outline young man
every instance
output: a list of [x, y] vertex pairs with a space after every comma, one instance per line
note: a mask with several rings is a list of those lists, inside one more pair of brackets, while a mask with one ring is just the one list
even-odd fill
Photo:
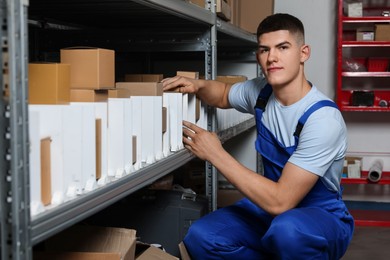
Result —
[[233, 205], [212, 212], [193, 224], [184, 240], [192, 259], [341, 259], [350, 242], [354, 227], [354, 222], [342, 200], [340, 182], [347, 142], [346, 126], [341, 114], [336, 105], [305, 78], [304, 64], [310, 55], [310, 47], [305, 44], [303, 23], [298, 19], [288, 14], [275, 14], [268, 17], [260, 23], [257, 32], [259, 49], [256, 56], [265, 77], [234, 84], [233, 86], [210, 80], [193, 80], [178, 76], [163, 80], [164, 90], [176, 89], [181, 92], [193, 93], [210, 105], [222, 108], [234, 108], [240, 111], [255, 114], [257, 129], [256, 149], [262, 156], [264, 167], [264, 177], [246, 168], [225, 151], [215, 133], [211, 133], [188, 122], [184, 122], [183, 141], [186, 148], [200, 158], [208, 161], [216, 167], [246, 198]]

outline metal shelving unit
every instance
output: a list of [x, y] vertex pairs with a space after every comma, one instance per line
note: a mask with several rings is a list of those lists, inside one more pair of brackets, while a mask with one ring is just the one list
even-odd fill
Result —
[[[256, 45], [256, 37], [215, 17], [215, 0], [208, 1], [209, 11], [184, 1], [160, 0], [119, 0], [115, 1], [101, 0], [29, 0], [2, 0], [0, 12], [2, 51], [0, 58], [3, 73], [1, 79], [3, 93], [0, 104], [0, 115], [1, 152], [0, 165], [1, 169], [0, 210], [1, 259], [32, 259], [32, 246], [94, 214], [132, 193], [148, 185], [193, 159], [193, 155], [184, 150], [178, 152], [154, 164], [149, 165], [134, 173], [37, 215], [30, 219], [29, 196], [28, 128], [27, 105], [27, 65], [30, 57], [39, 57], [40, 53], [35, 50], [41, 48], [49, 51], [71, 44], [87, 44], [93, 42], [104, 48], [115, 45], [120, 51], [143, 52], [187, 52], [204, 53], [205, 78], [210, 79], [216, 78], [217, 56], [217, 47], [222, 50], [240, 52], [247, 58], [251, 55]], [[216, 170], [211, 164], [206, 164], [206, 192], [210, 199], [210, 209], [216, 209], [217, 178]], [[225, 141], [230, 138], [253, 127], [255, 120], [249, 120], [239, 125], [220, 132], [221, 141]], [[208, 130], [216, 130], [215, 109], [208, 108]], [[41, 42], [35, 39], [28, 44], [30, 38], [40, 34]]]

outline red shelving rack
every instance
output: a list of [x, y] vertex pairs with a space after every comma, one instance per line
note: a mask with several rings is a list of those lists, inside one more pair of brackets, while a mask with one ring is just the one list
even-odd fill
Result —
[[[390, 16], [381, 16], [382, 11], [388, 11], [390, 7], [381, 5], [371, 6], [369, 1], [363, 1], [363, 17], [348, 17], [344, 15], [343, 8], [344, 0], [338, 0], [338, 22], [337, 45], [337, 104], [342, 111], [359, 111], [382, 112], [390, 112], [390, 66], [384, 71], [360, 71], [356, 72], [343, 69], [343, 59], [366, 58], [384, 58], [388, 59], [390, 64], [390, 41], [361, 41], [356, 40], [356, 29], [364, 27], [373, 27], [377, 24], [383, 24], [390, 23]], [[352, 105], [351, 99], [353, 91], [369, 91], [374, 94], [375, 99], [372, 105], [364, 105], [360, 106]], [[379, 100], [383, 100], [380, 105]], [[387, 105], [383, 105], [386, 101]]]

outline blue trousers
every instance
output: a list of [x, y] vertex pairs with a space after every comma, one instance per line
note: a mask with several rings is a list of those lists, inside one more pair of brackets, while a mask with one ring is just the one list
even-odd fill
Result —
[[353, 230], [353, 219], [349, 217], [347, 211], [345, 218], [328, 212], [318, 207], [296, 208], [274, 217], [265, 212], [246, 199], [244, 199], [235, 204], [215, 211], [196, 221], [190, 228], [184, 240], [187, 249], [193, 260], [222, 259], [246, 260], [275, 259], [297, 259], [301, 260], [312, 259], [340, 259], [349, 245]]

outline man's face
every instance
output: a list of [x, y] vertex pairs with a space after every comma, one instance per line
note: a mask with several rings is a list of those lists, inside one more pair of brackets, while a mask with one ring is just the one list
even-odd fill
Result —
[[299, 74], [301, 69], [304, 69], [301, 66], [307, 58], [304, 49], [308, 45], [304, 45], [302, 40], [298, 40], [297, 37], [286, 30], [280, 30], [278, 31], [262, 34], [259, 38], [259, 47], [257, 55], [257, 59], [269, 83], [274, 86], [282, 86], [287, 84], [294, 80]]

